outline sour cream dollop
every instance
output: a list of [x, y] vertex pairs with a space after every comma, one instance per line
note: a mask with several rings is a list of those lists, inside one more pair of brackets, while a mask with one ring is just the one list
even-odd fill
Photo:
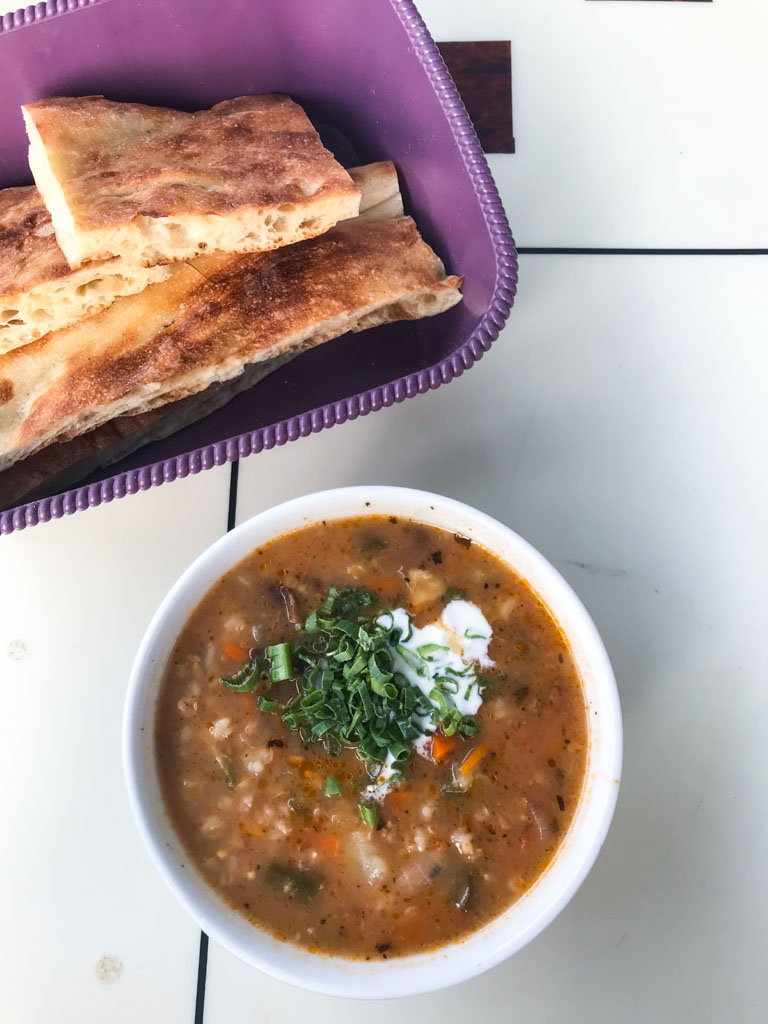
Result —
[[[455, 693], [440, 689], [448, 709], [456, 708], [462, 715], [476, 715], [483, 703], [482, 688], [477, 678], [475, 664], [487, 669], [495, 664], [488, 655], [492, 634], [491, 626], [478, 606], [465, 600], [455, 600], [448, 603], [439, 619], [419, 629], [414, 628], [411, 617], [404, 608], [383, 613], [375, 621], [385, 629], [399, 631], [401, 638], [398, 644], [390, 645], [395, 673], [399, 673], [424, 695], [428, 703], [437, 708], [437, 704], [430, 696], [440, 679], [450, 678], [458, 685]], [[381, 768], [377, 780], [363, 791], [367, 798], [382, 800], [400, 776], [391, 753]], [[414, 715], [414, 723], [423, 734], [411, 743], [415, 752], [424, 758], [428, 756], [432, 733], [437, 729], [430, 716]]]

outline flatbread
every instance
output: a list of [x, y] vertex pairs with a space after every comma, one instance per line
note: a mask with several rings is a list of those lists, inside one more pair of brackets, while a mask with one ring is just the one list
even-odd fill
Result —
[[404, 212], [402, 197], [400, 192], [396, 169], [390, 160], [349, 169], [348, 173], [361, 193], [360, 207], [357, 216], [362, 219], [371, 220], [380, 220], [402, 216]]
[[78, 270], [72, 271], [56, 240], [50, 215], [34, 185], [0, 190], [0, 355], [97, 312], [120, 296], [137, 293], [151, 283], [166, 279], [170, 271], [165, 265], [148, 268], [130, 265], [118, 258], [88, 263]]
[[[92, 473], [125, 458], [146, 444], [162, 439], [210, 414], [293, 358], [291, 353], [248, 366], [242, 374], [223, 384], [213, 384], [200, 393], [139, 414], [117, 417], [86, 433], [65, 441], [55, 442], [14, 464], [0, 474], [0, 510], [65, 490], [83, 480]], [[402, 216], [403, 206], [394, 165], [388, 162], [350, 169], [349, 174], [361, 190], [360, 218], [368, 219]], [[214, 256], [195, 260], [195, 269], [202, 272], [207, 265], [208, 276], [228, 263], [230, 257]]]
[[115, 417], [145, 412], [239, 376], [246, 367], [303, 350], [350, 331], [357, 331], [386, 322], [438, 314], [460, 301], [460, 279], [446, 276], [442, 262], [422, 240], [411, 218], [401, 216], [377, 221], [357, 218], [338, 225], [325, 235], [269, 253], [228, 258], [210, 257], [173, 267], [169, 280], [148, 287], [142, 294], [121, 299], [89, 320], [55, 333], [0, 358], [0, 470], [55, 441], [78, 436]]
[[143, 413], [118, 417], [82, 435], [46, 446], [0, 473], [0, 510], [60, 492], [76, 485], [98, 470], [125, 458], [145, 445], [160, 440], [205, 417], [227, 404], [238, 394], [250, 388], [290, 360], [293, 356], [285, 355], [247, 368], [241, 375], [229, 382], [212, 385], [201, 393]]
[[210, 250], [243, 253], [266, 251], [321, 234], [340, 220], [357, 215], [360, 194], [349, 176], [324, 147], [302, 108], [284, 95], [262, 95], [227, 100], [206, 111], [191, 114], [137, 104], [112, 102], [100, 96], [46, 99], [22, 107], [30, 143], [30, 168], [51, 215], [58, 242], [71, 266], [119, 255], [129, 262], [147, 266], [190, 258]]

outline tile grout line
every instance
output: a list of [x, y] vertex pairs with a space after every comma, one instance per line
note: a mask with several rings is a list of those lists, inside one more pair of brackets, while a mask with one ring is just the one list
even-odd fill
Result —
[[576, 255], [689, 255], [694, 256], [698, 255], [745, 256], [752, 255], [763, 256], [768, 255], [768, 249], [754, 248], [713, 248], [709, 249], [699, 248], [638, 248], [584, 247], [535, 247], [517, 246], [517, 254], [553, 254]]
[[227, 526], [227, 532], [229, 532], [235, 527], [236, 521], [236, 514], [239, 472], [239, 459], [235, 459], [231, 464]]
[[[205, 1004], [208, 958], [209, 936], [202, 930], [200, 936], [194, 1019], [194, 1024], [203, 1024]], [[231, 462], [227, 517], [227, 533], [235, 527], [236, 522], [239, 468], [239, 459]]]
[[208, 949], [209, 940], [208, 935], [201, 930], [200, 939], [197, 980], [194, 1019], [194, 1024], [203, 1024], [207, 971]]

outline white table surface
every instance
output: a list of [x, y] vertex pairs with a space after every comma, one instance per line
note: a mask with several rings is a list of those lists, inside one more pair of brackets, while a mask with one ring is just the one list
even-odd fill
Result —
[[[240, 463], [237, 520], [283, 499], [322, 487], [378, 481], [424, 487], [465, 499], [510, 524], [549, 557], [582, 596], [605, 640], [618, 677], [625, 718], [625, 769], [614, 825], [595, 868], [571, 904], [545, 932], [512, 960], [474, 981], [433, 996], [364, 1005], [301, 993], [248, 968], [211, 942], [203, 1016], [204, 1024], [387, 1021], [561, 1022], [763, 1022], [768, 1014], [767, 751], [766, 631], [768, 395], [768, 255], [521, 255], [519, 297], [502, 337], [472, 372], [439, 391]], [[165, 889], [133, 829], [121, 780], [120, 723], [126, 678], [138, 640], [163, 594], [191, 559], [226, 530], [231, 469], [224, 467], [0, 540], [0, 822], [0, 994], [7, 1024], [194, 1022], [200, 932]], [[693, 3], [542, 0], [422, 0], [421, 7], [436, 39], [512, 38], [516, 155], [490, 159], [522, 247], [765, 248], [768, 244], [765, 174], [768, 18], [763, 0]]]

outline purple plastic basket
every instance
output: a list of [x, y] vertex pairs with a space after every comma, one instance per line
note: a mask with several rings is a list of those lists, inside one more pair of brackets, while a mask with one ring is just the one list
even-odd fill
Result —
[[20, 105], [49, 95], [101, 95], [195, 111], [235, 95], [273, 91], [289, 93], [304, 105], [327, 144], [346, 166], [391, 158], [398, 167], [406, 208], [450, 271], [464, 275], [464, 301], [446, 314], [414, 323], [394, 324], [337, 339], [304, 354], [205, 419], [103, 471], [78, 488], [0, 512], [0, 533], [9, 533], [279, 445], [435, 388], [470, 369], [496, 339], [513, 303], [517, 279], [517, 258], [508, 223], [475, 132], [437, 49], [411, 0], [151, 0], [51, 0], [1, 18], [0, 63], [4, 75], [0, 97], [0, 187], [30, 182]]

